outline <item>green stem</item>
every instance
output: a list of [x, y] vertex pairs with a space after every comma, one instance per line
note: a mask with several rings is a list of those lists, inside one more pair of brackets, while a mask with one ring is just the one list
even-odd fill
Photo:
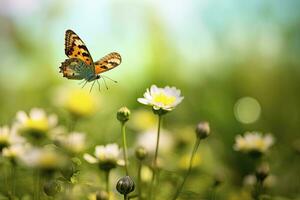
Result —
[[159, 144], [160, 132], [162, 117], [162, 115], [157, 115], [159, 116], [158, 120], [158, 124], [157, 137], [155, 153], [153, 163], [153, 172], [152, 179], [150, 187], [150, 200], [152, 200], [153, 189], [156, 176], [157, 170], [157, 162], [158, 152]]
[[14, 163], [12, 163], [11, 170], [11, 189], [13, 199], [15, 196], [15, 186], [16, 182], [15, 177], [16, 179], [16, 167]]
[[141, 198], [142, 190], [141, 179], [141, 175], [142, 163], [143, 162], [139, 161], [138, 168], [138, 175], [137, 179], [138, 193], [138, 199], [140, 200]]
[[38, 168], [35, 172], [35, 180], [36, 178], [35, 183], [35, 196], [34, 194], [35, 198], [33, 199], [37, 200], [40, 200], [40, 173]]
[[192, 152], [190, 160], [189, 165], [188, 171], [187, 171], [181, 184], [177, 190], [177, 191], [174, 197], [173, 196], [173, 200], [176, 200], [178, 197], [183, 188], [184, 185], [191, 171], [194, 157], [196, 153], [200, 143], [200, 139], [198, 137], [195, 143], [194, 148]]
[[126, 194], [124, 194], [124, 200], [127, 200], [128, 199]]
[[254, 190], [253, 199], [258, 200], [259, 200], [260, 195], [262, 191], [262, 182], [258, 180], [255, 186]]
[[105, 175], [106, 185], [106, 191], [109, 196], [109, 189], [110, 191], [109, 184], [109, 180], [110, 170], [106, 170], [108, 171], [105, 171]]
[[211, 190], [211, 200], [215, 200], [216, 198], [216, 189], [214, 186]]
[[71, 120], [70, 118], [71, 122], [70, 120], [69, 131], [71, 132], [75, 130], [78, 120], [78, 117], [74, 116], [71, 116]]
[[123, 155], [125, 163], [125, 169], [127, 177], [129, 175], [128, 170], [128, 166], [127, 151], [127, 147], [126, 136], [125, 127], [125, 123], [121, 123], [121, 129], [123, 140]]

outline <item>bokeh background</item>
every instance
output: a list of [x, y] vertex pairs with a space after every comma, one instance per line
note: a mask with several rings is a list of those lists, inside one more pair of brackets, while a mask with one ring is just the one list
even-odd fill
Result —
[[[175, 86], [180, 89], [185, 99], [173, 112], [167, 115], [164, 121], [164, 127], [175, 141], [177, 150], [167, 152], [168, 165], [167, 169], [176, 171], [180, 166], [181, 152], [189, 153], [192, 148], [195, 125], [201, 120], [209, 120], [212, 130], [212, 135], [200, 148], [200, 166], [186, 187], [190, 190], [204, 194], [212, 176], [222, 174], [225, 184], [221, 189], [222, 197], [233, 199], [235, 194], [239, 195], [244, 176], [251, 171], [247, 157], [233, 150], [234, 139], [237, 134], [255, 130], [272, 134], [277, 139], [270, 155], [272, 173], [276, 178], [276, 182], [269, 192], [275, 195], [293, 199], [300, 198], [299, 148], [300, 112], [300, 24], [299, 1], [293, 0], [282, 1], [276, 0], [230, 1], [204, 0], [127, 1], [117, 0], [108, 1], [50, 0], [0, 0], [0, 125], [11, 124], [17, 111], [22, 110], [28, 111], [31, 107], [40, 107], [51, 113], [57, 113], [62, 124], [67, 124], [66, 113], [55, 102], [59, 98], [61, 88], [80, 89], [77, 81], [67, 80], [58, 72], [60, 64], [66, 57], [64, 53], [64, 38], [65, 30], [72, 29], [83, 39], [95, 60], [114, 50], [121, 54], [123, 60], [122, 65], [104, 74], [119, 82], [115, 84], [107, 80], [109, 91], [104, 88], [103, 81], [101, 92], [95, 87], [91, 94], [97, 98], [97, 105], [92, 116], [78, 124], [77, 129], [87, 133], [88, 149], [92, 150], [96, 144], [111, 142], [121, 143], [119, 124], [115, 119], [116, 111], [122, 106], [126, 106], [134, 112], [141, 113], [145, 108], [136, 101], [150, 85], [155, 84], [162, 87], [166, 85]], [[135, 121], [129, 122], [128, 138], [130, 146], [134, 146], [140, 130], [134, 126], [143, 122]]]

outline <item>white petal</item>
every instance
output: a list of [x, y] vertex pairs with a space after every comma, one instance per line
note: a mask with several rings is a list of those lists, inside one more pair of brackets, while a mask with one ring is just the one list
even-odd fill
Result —
[[18, 113], [17, 111], [16, 117], [19, 122], [23, 124], [24, 123], [28, 120], [28, 117], [24, 111], [19, 111]]
[[158, 92], [159, 92], [159, 88], [155, 85], [152, 85], [150, 89], [150, 94], [152, 95]]
[[58, 120], [56, 115], [53, 114], [48, 117], [48, 122], [50, 127], [54, 127], [58, 124], [57, 123]]
[[37, 119], [41, 119], [46, 117], [46, 115], [44, 111], [44, 110], [38, 108], [35, 108], [31, 109], [30, 113], [30, 117], [35, 120]]
[[92, 164], [94, 164], [98, 162], [98, 160], [94, 157], [89, 154], [85, 153], [83, 157], [86, 161]]
[[140, 103], [147, 105], [149, 104], [149, 101], [147, 99], [143, 98], [139, 98], [136, 100]]

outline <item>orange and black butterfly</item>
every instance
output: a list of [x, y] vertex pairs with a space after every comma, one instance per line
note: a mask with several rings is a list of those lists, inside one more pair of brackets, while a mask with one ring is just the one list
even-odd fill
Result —
[[[69, 58], [64, 61], [59, 68], [61, 73], [63, 73], [63, 77], [70, 79], [79, 80], [83, 79], [85, 83], [90, 82], [97, 80], [102, 77], [98, 74], [100, 74], [116, 67], [121, 64], [121, 57], [119, 53], [113, 52], [108, 54], [99, 60], [94, 62], [85, 44], [84, 43], [75, 32], [71, 30], [67, 30], [65, 34], [65, 53]], [[95, 82], [94, 82], [91, 88], [92, 88]]]

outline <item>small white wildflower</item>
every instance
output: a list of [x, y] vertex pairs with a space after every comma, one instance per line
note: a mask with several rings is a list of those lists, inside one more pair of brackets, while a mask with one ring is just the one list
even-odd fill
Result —
[[16, 116], [16, 121], [15, 125], [19, 133], [22, 134], [26, 135], [27, 133], [31, 134], [31, 136], [39, 138], [40, 137], [44, 136], [50, 131], [56, 127], [57, 123], [57, 116], [53, 114], [48, 116], [47, 115], [44, 110], [38, 108], [32, 108], [28, 115], [23, 111], [19, 111]]
[[249, 153], [253, 152], [264, 153], [273, 145], [274, 141], [274, 139], [272, 135], [270, 134], [268, 134], [264, 136], [261, 133], [257, 132], [246, 132], [244, 136], [238, 135], [235, 140], [234, 148], [237, 152], [238, 151]]
[[4, 127], [0, 127], [0, 153], [2, 149], [7, 147], [11, 145], [18, 144], [24, 142], [24, 139], [16, 134], [15, 129], [15, 128], [10, 129], [8, 126], [2, 126]]
[[69, 152], [77, 154], [83, 151], [85, 147], [85, 141], [86, 137], [84, 133], [74, 132], [71, 133], [67, 135], [61, 135], [57, 137], [57, 140], [60, 146], [61, 146]]
[[22, 157], [26, 150], [27, 146], [23, 144], [15, 144], [13, 145], [12, 145], [8, 147], [6, 147], [3, 149], [2, 156], [8, 158], [13, 161], [17, 161], [15, 160], [21, 157]]
[[[153, 153], [154, 153], [156, 146], [157, 134], [157, 130], [153, 128], [152, 128], [138, 135], [137, 142], [136, 146], [141, 146], [145, 148], [148, 152]], [[161, 132], [160, 139], [159, 148], [162, 153], [169, 152], [172, 148], [174, 145], [174, 140], [171, 135], [167, 130], [162, 129]]]
[[94, 156], [93, 156], [89, 154], [84, 154], [84, 159], [88, 162], [92, 164], [99, 164], [99, 167], [104, 170], [109, 170], [116, 167], [118, 165], [123, 165], [124, 163], [124, 161], [120, 159], [120, 150], [117, 144], [113, 143], [114, 144], [107, 144], [106, 146], [102, 145], [96, 146]]
[[151, 85], [150, 91], [148, 88], [144, 94], [144, 98], [138, 98], [138, 102], [139, 102], [146, 105], [152, 106], [154, 110], [159, 110], [161, 109], [165, 111], [170, 111], [174, 109], [183, 99], [184, 97], [181, 96], [181, 91], [175, 87], [171, 87], [167, 86], [164, 88], [159, 88], [155, 85]]
[[26, 166], [34, 168], [38, 168], [47, 171], [52, 171], [58, 169], [60, 169], [65, 166], [66, 162], [66, 158], [63, 155], [52, 148], [45, 147], [43, 148], [30, 148], [24, 152], [20, 158]]

